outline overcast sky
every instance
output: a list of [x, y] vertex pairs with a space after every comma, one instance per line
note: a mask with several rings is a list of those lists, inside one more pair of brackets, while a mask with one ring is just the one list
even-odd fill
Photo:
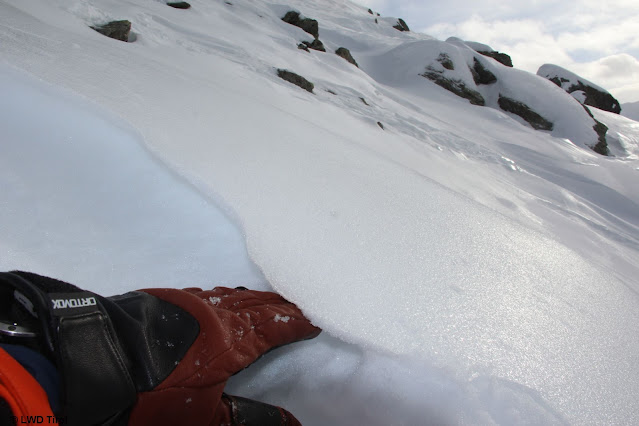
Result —
[[550, 63], [562, 66], [607, 89], [623, 103], [639, 101], [639, 0], [530, 0], [526, 1], [498, 0], [354, 0], [384, 15], [404, 18], [411, 30], [425, 33], [443, 40], [453, 36], [490, 45], [494, 49], [510, 54], [516, 67], [535, 73], [541, 64]]

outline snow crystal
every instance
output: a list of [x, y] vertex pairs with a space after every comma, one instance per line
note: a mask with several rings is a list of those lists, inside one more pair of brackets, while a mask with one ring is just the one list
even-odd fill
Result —
[[273, 321], [278, 322], [282, 321], [280, 322], [288, 323], [290, 319], [290, 317], [288, 316], [281, 316], [278, 314], [276, 314]]

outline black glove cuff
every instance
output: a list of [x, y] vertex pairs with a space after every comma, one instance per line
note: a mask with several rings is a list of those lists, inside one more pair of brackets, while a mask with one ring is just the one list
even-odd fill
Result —
[[70, 284], [29, 273], [14, 272], [0, 274], [5, 312], [11, 310], [16, 311], [16, 302], [24, 307], [25, 311], [39, 320], [39, 327], [35, 332], [38, 336], [36, 346], [55, 363], [63, 380], [64, 412], [59, 414], [64, 416], [70, 425], [113, 424], [113, 419], [119, 416], [124, 409], [133, 405], [136, 398], [136, 389], [130, 373], [131, 363], [125, 356], [103, 303], [106, 299], [93, 293], [82, 290]]

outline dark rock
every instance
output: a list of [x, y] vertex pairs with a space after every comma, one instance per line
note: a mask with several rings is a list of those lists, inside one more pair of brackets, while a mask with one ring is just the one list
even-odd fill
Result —
[[495, 83], [497, 80], [496, 76], [491, 72], [485, 68], [477, 58], [474, 58], [474, 65], [472, 69], [471, 67], [471, 72], [474, 80], [477, 85], [481, 84], [486, 85]]
[[621, 107], [619, 102], [608, 92], [598, 87], [594, 87], [594, 83], [590, 83], [586, 80], [571, 72], [555, 65], [546, 64], [539, 68], [537, 74], [549, 80], [570, 94], [580, 91], [584, 93], [577, 99], [583, 104], [588, 105], [603, 110], [618, 114], [621, 112]]
[[586, 97], [583, 103], [590, 106], [607, 111], [618, 114], [621, 112], [621, 107], [618, 101], [610, 93], [599, 90], [591, 86], [584, 84], [582, 81], [578, 81], [576, 85], [575, 83], [566, 90], [568, 93], [572, 93], [576, 91], [582, 91], [585, 93]]
[[369, 8], [368, 11], [369, 14], [373, 15], [374, 14], [372, 10]]
[[595, 122], [595, 126], [593, 126], [593, 130], [597, 133], [598, 137], [598, 142], [595, 146], [591, 147], [594, 151], [600, 154], [605, 156], [609, 156], [610, 154], [608, 147], [606, 136], [608, 129], [606, 125], [598, 121], [587, 106], [582, 104], [582, 106], [588, 114]]
[[326, 89], [326, 93], [327, 92], [333, 95], [337, 95], [337, 93], [329, 89]]
[[383, 131], [384, 129], [384, 127], [382, 123], [378, 121], [377, 124]]
[[308, 48], [319, 51], [323, 52], [327, 52], [323, 44], [319, 39], [316, 39], [312, 41], [314, 42], [303, 41], [302, 44], [303, 44]]
[[366, 98], [360, 97], [360, 99], [366, 106], [370, 106], [365, 99]]
[[119, 21], [113, 21], [103, 25], [95, 27], [89, 27], [100, 33], [108, 37], [118, 40], [126, 42], [129, 40], [129, 36], [131, 28], [131, 22], [127, 20], [121, 20]]
[[438, 62], [445, 68], [449, 70], [454, 70], [454, 64], [447, 53], [441, 53], [440, 54], [437, 59]]
[[553, 130], [553, 123], [547, 120], [535, 112], [525, 104], [510, 98], [500, 95], [499, 96], [498, 103], [501, 109], [505, 111], [519, 116], [531, 125], [535, 130]]
[[313, 94], [314, 84], [310, 82], [303, 77], [288, 70], [278, 69], [277, 73], [279, 77]]
[[377, 24], [378, 24], [378, 20], [376, 17], [375, 22]]
[[192, 6], [189, 3], [185, 2], [171, 2], [167, 3], [168, 6], [179, 9], [188, 9]]
[[298, 27], [310, 34], [314, 36], [315, 39], [318, 39], [319, 35], [319, 28], [318, 23], [316, 20], [308, 18], [301, 18], [299, 13], [294, 11], [290, 11], [281, 19], [285, 22]]
[[460, 80], [447, 79], [441, 72], [438, 72], [429, 67], [422, 76], [432, 81], [441, 87], [457, 95], [470, 101], [471, 104], [475, 105], [484, 106], [486, 101], [480, 93], [472, 89], [468, 88], [464, 82]]
[[554, 77], [549, 79], [552, 82], [556, 85], [561, 88], [562, 87], [562, 83], [571, 81], [565, 78], [561, 78], [557, 76]]
[[481, 51], [477, 52], [485, 56], [490, 57], [496, 60], [502, 64], [508, 67], [513, 67], [513, 65], [511, 57], [507, 54], [495, 51]]
[[301, 50], [305, 50], [306, 52], [310, 52], [309, 48], [306, 44], [302, 43], [301, 43], [296, 47]]
[[338, 55], [357, 67], [359, 67], [357, 63], [351, 54], [349, 50], [343, 47], [340, 47], [334, 52]]
[[399, 18], [396, 25], [393, 28], [403, 32], [409, 32], [410, 30], [408, 26], [404, 20], [400, 18]]
[[593, 151], [605, 156], [609, 156], [610, 154], [606, 138], [606, 134], [609, 128], [604, 124], [600, 122], [595, 119], [596, 124], [593, 126], [593, 130], [598, 134], [598, 142], [593, 148], [592, 146]]

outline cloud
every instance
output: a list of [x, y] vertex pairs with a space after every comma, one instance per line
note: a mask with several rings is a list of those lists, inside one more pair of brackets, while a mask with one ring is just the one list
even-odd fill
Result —
[[478, 16], [474, 16], [469, 19], [458, 24], [441, 24], [422, 29], [423, 31], [442, 39], [454, 35], [463, 39], [487, 44], [497, 50], [507, 53], [511, 56], [516, 67], [532, 72], [536, 72], [539, 66], [547, 62], [560, 64], [572, 62], [570, 55], [558, 45], [555, 37], [549, 34], [543, 22], [530, 19], [504, 20], [487, 21]]
[[595, 82], [605, 82], [604, 88], [608, 89], [621, 103], [628, 102], [633, 102], [639, 100], [639, 60], [636, 58], [627, 54], [617, 54], [609, 56], [587, 63], [573, 65], [573, 71]]
[[635, 16], [619, 18], [612, 24], [609, 19], [597, 18], [593, 15], [579, 14], [573, 16], [570, 27], [555, 28], [557, 17], [544, 21], [533, 18], [501, 20], [488, 20], [478, 15], [472, 16], [456, 24], [435, 24], [420, 31], [442, 39], [452, 36], [457, 36], [463, 39], [485, 43], [512, 56], [515, 67], [535, 73], [540, 65], [547, 63], [557, 64], [574, 72], [614, 93], [623, 102], [639, 100], [637, 85], [639, 77], [639, 18]]
[[404, 18], [412, 29], [431, 35], [443, 40], [451, 36], [483, 43], [511, 55], [516, 67], [535, 73], [543, 63], [552, 63], [562, 66], [607, 89], [619, 93], [637, 93], [636, 89], [623, 89], [636, 87], [638, 79], [636, 72], [639, 55], [639, 2], [635, 0], [578, 0], [559, 2], [555, 0], [537, 0], [529, 2], [511, 2], [499, 0], [401, 0], [355, 0], [361, 4], [366, 5], [385, 15]]

